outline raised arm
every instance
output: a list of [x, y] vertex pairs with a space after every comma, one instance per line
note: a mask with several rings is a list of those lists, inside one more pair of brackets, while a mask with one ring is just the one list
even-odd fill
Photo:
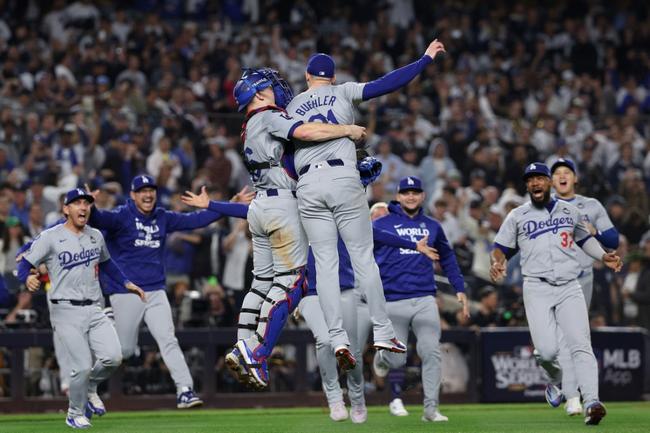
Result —
[[406, 85], [411, 81], [425, 69], [427, 65], [431, 63], [438, 53], [445, 52], [444, 45], [436, 39], [431, 42], [424, 55], [418, 60], [410, 64], [395, 70], [373, 81], [366, 83], [363, 89], [362, 100], [366, 100], [378, 97], [392, 92]]

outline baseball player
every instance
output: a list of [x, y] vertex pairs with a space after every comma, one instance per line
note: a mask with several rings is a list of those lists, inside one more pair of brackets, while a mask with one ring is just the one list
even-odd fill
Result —
[[[580, 195], [575, 193], [575, 186], [578, 181], [576, 167], [572, 160], [560, 158], [551, 167], [552, 182], [556, 199], [566, 201], [577, 207], [582, 216], [583, 225], [587, 228], [590, 234], [597, 239], [604, 248], [615, 250], [619, 246], [619, 234], [610, 219], [604, 207], [598, 200]], [[571, 361], [571, 355], [567, 345], [563, 338], [559, 336], [560, 351], [558, 357], [558, 361], [562, 370], [562, 394], [566, 400], [565, 409], [569, 416], [580, 415], [582, 411], [576, 377], [575, 367]], [[592, 298], [593, 288], [593, 259], [586, 254], [581, 249], [577, 253], [581, 269], [578, 279], [588, 310]]]
[[[339, 234], [349, 253], [361, 294], [366, 297], [374, 329], [374, 348], [404, 353], [407, 347], [396, 338], [393, 327], [387, 315], [379, 272], [372, 253], [373, 246], [369, 211], [364, 189], [359, 185], [354, 142], [347, 138], [324, 142], [310, 143], [296, 141], [295, 166], [299, 175], [297, 193], [300, 218], [315, 257], [320, 302], [330, 334], [331, 344], [339, 358], [344, 358], [351, 367], [356, 363], [349, 350], [350, 340], [343, 327], [341, 311], [337, 245]], [[435, 40], [429, 46], [421, 59], [369, 83], [349, 83], [335, 85], [335, 63], [331, 57], [322, 53], [313, 55], [309, 60], [305, 73], [308, 89], [294, 98], [286, 108], [291, 115], [306, 121], [318, 121], [327, 124], [354, 124], [354, 103], [367, 100], [389, 93], [406, 85], [430, 64], [439, 52], [444, 52], [443, 44]]]
[[546, 397], [550, 404], [557, 407], [561, 402], [562, 396], [557, 387], [561, 379], [561, 370], [557, 362], [558, 349], [557, 328], [561, 330], [571, 353], [571, 357], [575, 366], [577, 379], [585, 404], [585, 424], [596, 425], [606, 414], [606, 409], [598, 397], [598, 366], [591, 347], [588, 314], [583, 293], [577, 278], [581, 271], [578, 253], [578, 246], [588, 255], [616, 271], [621, 269], [621, 259], [614, 253], [606, 253], [581, 222], [582, 218], [577, 208], [571, 204], [551, 197], [551, 176], [549, 168], [545, 164], [536, 162], [525, 167], [524, 180], [531, 200], [511, 211], [498, 231], [491, 254], [492, 263], [490, 273], [493, 281], [502, 282], [506, 272], [506, 260], [520, 250], [522, 273], [524, 277], [523, 294], [526, 314], [533, 343], [537, 351], [540, 364], [546, 371], [551, 382], [546, 389]]
[[[387, 304], [387, 311], [399, 339], [406, 342], [411, 328], [417, 339], [417, 352], [422, 361], [422, 378], [424, 393], [424, 412], [422, 420], [436, 422], [449, 420], [439, 410], [439, 391], [441, 380], [441, 365], [440, 342], [441, 330], [439, 313], [435, 297], [436, 287], [434, 276], [434, 268], [430, 261], [403, 248], [397, 249], [384, 246], [375, 246], [375, 256], [380, 272]], [[394, 233], [403, 238], [413, 241], [427, 237], [432, 239], [431, 243], [440, 256], [440, 263], [451, 284], [456, 291], [458, 300], [462, 305], [464, 315], [469, 317], [469, 309], [464, 287], [464, 281], [453, 250], [447, 240], [440, 223], [424, 215], [422, 208], [425, 197], [420, 179], [413, 175], [400, 180], [396, 200], [389, 204], [389, 214], [374, 221], [374, 228]], [[406, 364], [406, 354], [398, 354], [377, 350], [373, 362], [373, 367], [378, 377], [385, 377], [391, 368], [398, 368]]]
[[[140, 304], [145, 300], [145, 293], [127, 278], [119, 267], [112, 261], [101, 232], [86, 225], [90, 214], [93, 197], [83, 189], [73, 189], [66, 194], [63, 209], [67, 221], [42, 232], [23, 255], [18, 265], [18, 276], [31, 292], [38, 290], [40, 285], [37, 273], [30, 271], [42, 264], [46, 265], [51, 281], [51, 288], [47, 293], [50, 309], [50, 316], [55, 338], [69, 363], [70, 378], [69, 403], [66, 424], [73, 428], [86, 428], [91, 426], [88, 417], [93, 414], [102, 415], [106, 413], [105, 406], [97, 394], [97, 385], [108, 377], [121, 364], [122, 358], [119, 340], [112, 322], [103, 314], [101, 306], [102, 293], [99, 282], [99, 274], [111, 274], [128, 293], [136, 293], [140, 299], [130, 294], [126, 294]], [[92, 363], [93, 355], [97, 361]]]
[[177, 408], [184, 409], [203, 405], [202, 400], [193, 392], [193, 379], [174, 333], [174, 328], [170, 305], [165, 290], [164, 248], [167, 234], [176, 231], [190, 230], [206, 226], [222, 216], [212, 212], [204, 211], [189, 213], [173, 212], [157, 207], [157, 186], [153, 178], [147, 175], [137, 175], [131, 182], [130, 198], [126, 204], [109, 211], [94, 209], [89, 218], [90, 225], [105, 232], [107, 246], [115, 260], [123, 269], [128, 278], [145, 290], [147, 303], [135, 302], [134, 297], [127, 295], [120, 282], [109, 274], [101, 274], [101, 283], [105, 293], [109, 294], [114, 314], [116, 330], [122, 347], [122, 354], [125, 359], [133, 355], [136, 349], [140, 326], [143, 319], [157, 344], [177, 388]]
[[[257, 194], [250, 206], [247, 216], [252, 237], [255, 285], [245, 298], [241, 310], [249, 321], [246, 325], [255, 333], [239, 340], [226, 358], [229, 367], [241, 375], [249, 375], [259, 388], [268, 386], [268, 369], [266, 361], [289, 315], [298, 304], [305, 291], [304, 267], [307, 261], [307, 242], [299, 219], [295, 193], [297, 176], [294, 169], [291, 140], [299, 140], [303, 142], [322, 141], [343, 138], [357, 140], [365, 136], [365, 128], [352, 125], [330, 125], [304, 122], [288, 115], [284, 109], [293, 96], [289, 86], [275, 71], [268, 69], [247, 69], [234, 87], [233, 94], [241, 111], [247, 111], [242, 130], [244, 160]], [[255, 324], [256, 317], [264, 318]]]
[[[298, 309], [316, 339], [316, 351], [323, 388], [330, 408], [330, 418], [335, 421], [346, 420], [348, 416], [339, 382], [336, 366], [336, 359], [330, 345], [329, 333], [318, 298], [317, 289], [315, 262], [313, 254], [310, 248], [307, 265], [308, 292], [301, 302]], [[349, 255], [340, 237], [337, 245], [339, 257], [339, 279], [341, 287], [341, 302], [343, 313], [343, 325], [348, 335], [357, 336], [357, 325], [356, 312], [359, 301], [359, 293], [354, 290], [355, 284], [354, 274]], [[348, 390], [351, 404], [350, 417], [353, 423], [364, 423], [367, 418], [367, 411], [364, 397], [362, 364], [358, 363], [349, 373], [347, 378]], [[388, 247], [418, 252], [426, 256], [431, 260], [439, 259], [435, 249], [427, 245], [428, 237], [426, 236], [418, 241], [403, 239], [389, 232], [377, 229], [372, 229], [375, 245], [384, 245]], [[359, 360], [363, 346], [358, 345], [355, 338], [351, 347], [355, 357]]]

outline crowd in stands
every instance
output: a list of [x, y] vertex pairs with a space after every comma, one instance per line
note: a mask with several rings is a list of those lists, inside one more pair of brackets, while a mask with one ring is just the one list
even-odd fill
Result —
[[[49, 326], [44, 295], [24, 293], [14, 275], [16, 250], [61, 216], [61, 193], [86, 183], [101, 191], [96, 206], [108, 210], [128, 199], [130, 179], [143, 172], [157, 178], [159, 205], [176, 210], [187, 210], [179, 199], [183, 191], [207, 185], [213, 199], [226, 199], [250, 182], [239, 153], [241, 120], [231, 93], [243, 67], [270, 66], [280, 71], [297, 93], [305, 89], [304, 67], [313, 52], [331, 53], [337, 64], [337, 82], [369, 81], [419, 58], [434, 36], [444, 43], [447, 53], [405, 89], [359, 106], [358, 122], [368, 127], [367, 148], [383, 162], [383, 176], [367, 189], [370, 203], [392, 199], [401, 176], [418, 175], [425, 184], [427, 213], [440, 220], [458, 255], [474, 304], [472, 319], [464, 320], [451, 309], [443, 313], [446, 325], [484, 326], [524, 325], [520, 273], [514, 260], [505, 285], [494, 287], [489, 283], [489, 253], [493, 238], [508, 211], [527, 200], [521, 174], [530, 161], [552, 162], [561, 157], [574, 159], [578, 168], [580, 193], [600, 199], [621, 234], [620, 254], [626, 262], [620, 275], [596, 268], [592, 320], [594, 325], [638, 325], [650, 327], [650, 7], [646, 2], [573, 1], [564, 3], [396, 0], [318, 1], [229, 0], [220, 2], [167, 0], [103, 1], [27, 1], [2, 3], [0, 14], [0, 266], [7, 290], [0, 290], [0, 321], [6, 326]], [[240, 300], [250, 284], [252, 264], [251, 243], [246, 222], [223, 219], [205, 229], [171, 235], [167, 242], [168, 293], [178, 327], [234, 325]]]

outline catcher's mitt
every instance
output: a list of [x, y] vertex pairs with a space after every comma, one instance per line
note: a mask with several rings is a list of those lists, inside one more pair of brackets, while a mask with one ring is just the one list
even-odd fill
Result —
[[379, 160], [371, 156], [367, 156], [357, 162], [357, 167], [360, 174], [360, 179], [365, 188], [366, 187], [380, 176], [382, 168], [382, 164]]

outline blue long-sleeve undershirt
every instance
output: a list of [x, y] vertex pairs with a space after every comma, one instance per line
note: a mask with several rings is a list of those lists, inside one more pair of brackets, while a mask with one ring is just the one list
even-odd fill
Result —
[[512, 257], [518, 252], [518, 248], [513, 248], [507, 247], [496, 242], [495, 242], [493, 247], [497, 248], [503, 252], [506, 257], [506, 259], [510, 259]]
[[392, 71], [385, 75], [373, 81], [366, 83], [363, 89], [362, 97], [363, 101], [378, 97], [392, 92], [406, 85], [425, 69], [427, 65], [432, 62], [432, 58], [425, 54], [418, 60], [410, 64]]
[[211, 200], [208, 205], [208, 209], [213, 212], [219, 213], [225, 216], [240, 218], [245, 219], [247, 218], [248, 209], [248, 205], [237, 203], [214, 201]]
[[35, 267], [30, 263], [30, 262], [23, 257], [18, 263], [17, 266], [17, 277], [22, 283], [26, 283], [27, 279], [30, 274], [30, 270]]
[[619, 244], [619, 234], [616, 228], [613, 227], [603, 232], [598, 232], [595, 237], [605, 248], [614, 249], [618, 248]]
[[112, 258], [109, 259], [102, 262], [99, 265], [100, 272], [103, 272], [111, 275], [116, 280], [120, 281], [124, 284], [130, 281], [125, 275], [119, 266], [114, 262]]

